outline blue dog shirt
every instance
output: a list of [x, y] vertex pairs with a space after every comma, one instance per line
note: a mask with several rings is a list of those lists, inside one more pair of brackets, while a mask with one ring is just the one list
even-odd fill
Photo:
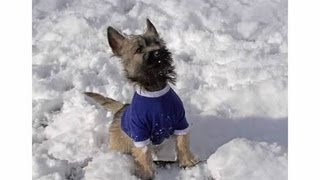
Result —
[[175, 92], [167, 85], [164, 89], [154, 92], [150, 92], [141, 90], [137, 90], [134, 95], [131, 105], [127, 106], [122, 116], [121, 121], [121, 128], [128, 136], [132, 138], [136, 147], [142, 147], [149, 144], [151, 140], [151, 143], [155, 145], [161, 144], [165, 138], [169, 138], [173, 134], [179, 135], [186, 134], [189, 126], [186, 120], [185, 115], [185, 111], [182, 102]]

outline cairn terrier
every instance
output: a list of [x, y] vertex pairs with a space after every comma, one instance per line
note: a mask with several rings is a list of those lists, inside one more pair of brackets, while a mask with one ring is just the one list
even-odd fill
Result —
[[126, 36], [120, 33], [112, 27], [107, 28], [108, 41], [114, 55], [119, 57], [124, 69], [127, 78], [134, 86], [136, 90], [131, 104], [123, 104], [113, 99], [107, 98], [95, 93], [87, 92], [85, 94], [92, 98], [106, 109], [114, 113], [114, 118], [109, 130], [109, 140], [108, 145], [110, 149], [124, 153], [130, 154], [135, 158], [136, 175], [142, 179], [154, 179], [155, 168], [152, 157], [152, 146], [161, 144], [166, 139], [170, 137], [174, 137], [176, 146], [177, 158], [178, 162], [181, 167], [190, 167], [195, 165], [199, 162], [190, 151], [189, 146], [189, 142], [188, 123], [186, 119], [183, 105], [180, 99], [170, 86], [175, 84], [176, 79], [176, 75], [171, 54], [167, 48], [164, 42], [160, 37], [154, 25], [147, 19], [146, 21], [147, 29], [142, 35], [136, 35]]

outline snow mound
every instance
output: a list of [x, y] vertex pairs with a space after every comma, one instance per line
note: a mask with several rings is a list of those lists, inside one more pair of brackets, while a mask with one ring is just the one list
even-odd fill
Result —
[[102, 153], [98, 155], [94, 158], [92, 162], [89, 163], [87, 167], [85, 167], [85, 179], [91, 180], [115, 180], [119, 179], [128, 180], [137, 180], [138, 178], [133, 175], [134, 165], [133, 161], [129, 156], [114, 152], [111, 152], [107, 153]]
[[210, 156], [207, 162], [212, 175], [216, 180], [260, 180], [283, 180], [287, 179], [288, 174], [287, 169], [288, 165], [287, 154], [283, 151], [281, 147], [274, 144], [270, 144], [263, 142], [256, 142], [250, 141], [246, 139], [241, 138], [237, 138], [227, 143], [219, 148], [214, 154]]
[[89, 103], [91, 101], [82, 94], [78, 92], [65, 93], [65, 102], [62, 107], [61, 112], [53, 117], [53, 122], [44, 130], [46, 137], [51, 140], [48, 143], [49, 153], [55, 157], [60, 159], [64, 159], [70, 162], [83, 161], [91, 157], [98, 152], [105, 149], [107, 141], [107, 123], [112, 119], [106, 117], [106, 112]]
[[40, 144], [34, 144], [33, 147], [33, 152], [34, 154], [32, 158], [32, 168], [33, 172], [32, 177], [33, 179], [44, 180], [64, 180], [71, 179], [73, 180], [82, 178], [84, 174], [82, 168], [87, 165], [87, 160], [82, 162], [72, 163], [70, 163], [66, 160], [61, 160], [56, 158], [49, 154], [47, 149], [48, 149], [47, 145], [48, 141], [46, 141]]
[[34, 156], [32, 160], [33, 164], [33, 168], [32, 166], [33, 172], [33, 179], [38, 179], [36, 178], [42, 177], [42, 179], [64, 179], [65, 175], [65, 169], [67, 169], [68, 168], [67, 161], [54, 160], [45, 155], [41, 155], [43, 156]]

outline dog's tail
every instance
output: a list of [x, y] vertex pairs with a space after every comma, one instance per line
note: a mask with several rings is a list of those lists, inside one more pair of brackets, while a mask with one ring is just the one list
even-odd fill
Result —
[[114, 100], [110, 98], [105, 97], [99, 94], [90, 92], [85, 92], [84, 94], [92, 98], [93, 99], [107, 110], [111, 111], [111, 112], [115, 113], [121, 109], [124, 105], [124, 104], [118, 101]]

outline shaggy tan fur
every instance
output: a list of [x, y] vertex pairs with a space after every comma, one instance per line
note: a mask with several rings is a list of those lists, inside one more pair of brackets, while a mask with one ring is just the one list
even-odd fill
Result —
[[193, 166], [199, 162], [193, 155], [190, 150], [189, 147], [189, 134], [185, 134], [187, 135], [180, 135], [176, 136], [176, 145], [178, 160], [180, 166], [183, 167], [189, 167]]
[[151, 153], [151, 149], [147, 147], [142, 148], [138, 148], [134, 147], [133, 149], [132, 147], [132, 155], [135, 159], [136, 165], [136, 174], [142, 179], [150, 179], [154, 178], [154, 173], [155, 169], [152, 158]]
[[134, 157], [136, 166], [136, 172], [137, 176], [143, 179], [148, 179], [153, 178], [154, 174], [154, 169], [151, 154], [151, 149], [147, 147], [143, 148], [139, 148], [135, 147], [132, 141], [127, 134], [122, 131], [121, 126], [121, 118], [123, 111], [125, 108], [125, 106], [117, 112], [114, 117], [114, 119], [109, 129], [109, 148], [123, 153], [126, 153], [130, 154]]
[[114, 119], [109, 129], [109, 143], [108, 145], [111, 150], [119, 151], [119, 152], [131, 154], [132, 150], [134, 147], [133, 143], [129, 136], [121, 129], [121, 117], [123, 112], [125, 108], [125, 106], [117, 112], [114, 116]]
[[[164, 43], [158, 34], [155, 28], [151, 22], [147, 19], [147, 30], [144, 34], [131, 36], [130, 38], [125, 37], [118, 32], [113, 27], [108, 27], [108, 38], [109, 44], [112, 49], [113, 53], [121, 59], [127, 78], [148, 90], [155, 91], [162, 89], [169, 82], [173, 83], [175, 80], [175, 72], [173, 71], [174, 67], [169, 64], [165, 72], [166, 74], [164, 81], [155, 81], [159, 79], [159, 77], [151, 81], [153, 83], [142, 81], [147, 77], [151, 76], [146, 76], [141, 68], [143, 66], [144, 58], [151, 51], [157, 50], [165, 47]], [[121, 129], [121, 117], [126, 106], [126, 105], [114, 100], [95, 93], [84, 93], [88, 96], [92, 98], [106, 109], [115, 113], [114, 118], [109, 129], [109, 143], [108, 145], [110, 149], [124, 153], [130, 154], [134, 157], [136, 166], [136, 175], [142, 179], [153, 179], [154, 175], [154, 166], [151, 153], [153, 148], [149, 147], [138, 148], [134, 146], [133, 142], [129, 136]], [[178, 135], [176, 138], [176, 145], [178, 160], [181, 167], [190, 167], [198, 163], [189, 149], [189, 135]], [[171, 62], [171, 53], [167, 52], [169, 56], [166, 60]]]

